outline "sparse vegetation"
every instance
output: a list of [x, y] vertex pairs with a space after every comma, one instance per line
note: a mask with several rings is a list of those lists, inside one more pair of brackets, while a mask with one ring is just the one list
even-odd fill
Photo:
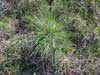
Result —
[[100, 21], [99, 23], [100, 17], [100, 10], [99, 12], [100, 6], [100, 1], [98, 0], [0, 0], [0, 75], [100, 75]]

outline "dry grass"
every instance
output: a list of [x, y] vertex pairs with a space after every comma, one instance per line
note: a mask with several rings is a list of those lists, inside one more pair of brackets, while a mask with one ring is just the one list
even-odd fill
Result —
[[[100, 28], [99, 24], [100, 14], [99, 8], [100, 9], [99, 5], [100, 1], [98, 0], [83, 0], [74, 0], [76, 1], [68, 0], [48, 0], [54, 2], [49, 2], [46, 0], [20, 0], [22, 1], [13, 0], [15, 4], [11, 3], [12, 10], [9, 10], [8, 7], [4, 9], [0, 8], [1, 13], [0, 14], [0, 75], [100, 75]], [[6, 11], [4, 10], [7, 9]], [[8, 11], [7, 13], [5, 12]]]

